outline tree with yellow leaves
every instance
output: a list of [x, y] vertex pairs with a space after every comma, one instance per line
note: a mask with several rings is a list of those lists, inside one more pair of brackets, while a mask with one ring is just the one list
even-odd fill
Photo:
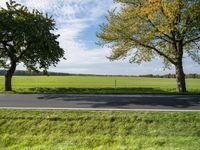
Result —
[[100, 40], [100, 44], [109, 46], [112, 50], [112, 55], [108, 58], [111, 60], [115, 60], [119, 59], [124, 58], [131, 55], [130, 62], [135, 63], [140, 63], [144, 61], [150, 61], [158, 56], [162, 56], [165, 67], [169, 67], [172, 65], [174, 65], [176, 69], [177, 87], [177, 92], [186, 92], [185, 74], [183, 68], [183, 56], [187, 54], [189, 56], [196, 62], [200, 63], [200, 55], [199, 51], [200, 39], [200, 0], [115, 0], [116, 2], [122, 4], [120, 10], [115, 10], [109, 11], [106, 24], [101, 25], [101, 33], [98, 33], [97, 36]]

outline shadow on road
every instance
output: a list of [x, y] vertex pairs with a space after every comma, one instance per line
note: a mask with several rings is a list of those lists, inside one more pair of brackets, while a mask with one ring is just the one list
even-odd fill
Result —
[[38, 97], [38, 99], [47, 100], [67, 101], [67, 102], [71, 103], [75, 103], [80, 106], [84, 106], [86, 105], [91, 107], [92, 108], [143, 108], [191, 108], [195, 108], [195, 106], [200, 106], [200, 96], [169, 96], [159, 95], [161, 96], [155, 95], [156, 96], [148, 95], [137, 95], [133, 96], [129, 95], [120, 95], [116, 96], [108, 95], [63, 95], [53, 94], [51, 95], [45, 95]]

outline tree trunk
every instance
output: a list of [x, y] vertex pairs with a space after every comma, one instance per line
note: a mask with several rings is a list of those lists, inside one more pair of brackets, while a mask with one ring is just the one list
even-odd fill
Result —
[[176, 71], [177, 88], [177, 92], [182, 93], [186, 92], [186, 88], [185, 75], [183, 69], [183, 65], [182, 61], [183, 57], [183, 39], [181, 40], [177, 43], [175, 43], [175, 47], [177, 54], [176, 53], [177, 59], [177, 61], [175, 65]]
[[16, 67], [16, 62], [11, 62], [11, 66], [7, 72], [5, 76], [5, 91], [12, 91], [12, 77], [15, 71]]
[[12, 76], [7, 76], [6, 74], [5, 79], [5, 91], [12, 91], [12, 82], [11, 84], [12, 80]]
[[177, 92], [181, 93], [186, 92], [186, 88], [185, 77], [184, 70], [183, 72], [182, 60], [178, 62], [176, 66], [176, 73], [177, 87]]

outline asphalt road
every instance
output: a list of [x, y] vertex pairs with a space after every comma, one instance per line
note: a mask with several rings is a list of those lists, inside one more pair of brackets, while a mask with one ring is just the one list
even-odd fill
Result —
[[200, 111], [200, 96], [177, 96], [155, 95], [86, 95], [52, 94], [35, 94], [19, 95], [21, 94], [14, 95], [0, 95], [0, 108], [13, 109], [81, 109], [102, 110], [106, 109], [117, 110], [165, 110], [175, 110], [180, 111], [185, 110], [185, 111], [189, 110]]

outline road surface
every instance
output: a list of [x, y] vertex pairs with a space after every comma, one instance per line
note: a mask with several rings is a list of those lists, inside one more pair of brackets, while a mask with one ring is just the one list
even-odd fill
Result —
[[157, 95], [88, 95], [66, 94], [24, 94], [26, 95], [20, 94], [13, 95], [11, 94], [6, 95], [1, 94], [0, 97], [0, 108], [7, 109], [64, 109], [97, 110], [135, 110], [158, 111], [200, 111], [200, 96], [179, 96]]

